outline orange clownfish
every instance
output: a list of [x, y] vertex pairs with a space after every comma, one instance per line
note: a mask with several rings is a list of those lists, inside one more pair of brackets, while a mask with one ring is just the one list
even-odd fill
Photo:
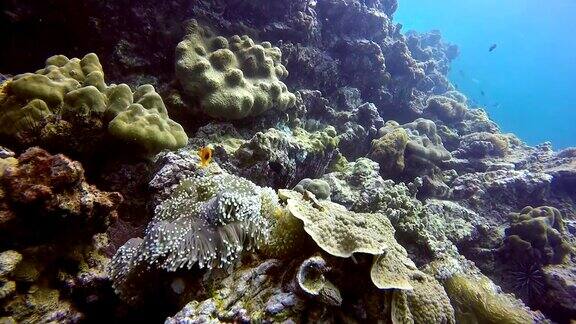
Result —
[[213, 151], [212, 147], [208, 146], [204, 146], [198, 150], [198, 154], [200, 158], [200, 167], [206, 167], [211, 163], [212, 159]]

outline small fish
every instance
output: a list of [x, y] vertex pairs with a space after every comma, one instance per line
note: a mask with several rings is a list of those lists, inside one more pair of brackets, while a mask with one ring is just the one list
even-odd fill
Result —
[[208, 146], [204, 146], [198, 150], [198, 155], [200, 158], [200, 167], [206, 167], [211, 163], [212, 159], [213, 151], [212, 147]]
[[481, 95], [484, 96], [485, 96], [485, 93], [482, 89], [481, 91]]
[[492, 52], [495, 48], [496, 50], [497, 44], [492, 44], [489, 48], [489, 52]]

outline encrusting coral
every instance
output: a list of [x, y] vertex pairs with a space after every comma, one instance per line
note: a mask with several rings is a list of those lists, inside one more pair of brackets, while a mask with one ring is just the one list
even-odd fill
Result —
[[451, 155], [443, 146], [441, 138], [437, 133], [436, 124], [430, 120], [419, 118], [413, 122], [401, 125], [393, 121], [388, 121], [383, 128], [380, 129], [380, 138], [373, 141], [370, 157], [383, 165], [382, 172], [387, 175], [394, 176], [404, 173], [422, 175], [424, 170], [431, 169], [437, 164], [450, 159]]
[[485, 277], [476, 278], [464, 275], [458, 274], [447, 279], [444, 283], [444, 287], [454, 306], [458, 322], [467, 323], [506, 323], [510, 324], [533, 323], [535, 320], [534, 316], [528, 309], [508, 295], [502, 293], [498, 293], [493, 283]]
[[46, 67], [35, 72], [16, 75], [5, 87], [6, 93], [0, 101], [0, 135], [20, 146], [43, 145], [61, 150], [67, 148], [73, 152], [82, 152], [89, 151], [102, 144], [108, 129], [112, 136], [139, 148], [148, 154], [154, 154], [163, 149], [176, 149], [187, 144], [187, 136], [181, 126], [170, 119], [162, 100], [151, 85], [140, 86], [134, 94], [126, 84], [105, 85], [102, 67], [96, 54], [90, 52], [81, 59], [76, 58], [70, 59], [62, 55], [52, 56], [46, 60]]
[[210, 116], [225, 119], [239, 119], [260, 114], [272, 108], [282, 111], [292, 107], [295, 102], [295, 96], [287, 90], [286, 85], [279, 80], [289, 75], [287, 69], [280, 63], [281, 53], [279, 48], [273, 46], [268, 42], [257, 44], [249, 37], [236, 35], [228, 39], [221, 36], [214, 36], [210, 30], [199, 25], [195, 20], [187, 21], [186, 28], [187, 35], [184, 40], [178, 44], [176, 52], [176, 75], [186, 94], [191, 97], [199, 100], [202, 111]]
[[116, 218], [116, 210], [123, 199], [118, 193], [101, 191], [86, 182], [81, 164], [62, 155], [52, 155], [39, 148], [30, 148], [17, 157], [16, 162], [7, 166], [0, 176], [0, 252], [0, 316], [7, 316], [16, 322], [31, 323], [56, 321], [61, 318], [80, 320], [85, 315], [81, 300], [91, 295], [96, 299], [105, 296], [107, 278], [105, 270], [108, 260], [102, 252], [108, 242], [104, 233], [112, 220]]
[[420, 271], [413, 271], [410, 277], [410, 284], [414, 287], [413, 289], [395, 290], [392, 294], [392, 305], [391, 316], [392, 323], [439, 323], [454, 324], [456, 323], [454, 311], [449, 299], [441, 284], [433, 277]]

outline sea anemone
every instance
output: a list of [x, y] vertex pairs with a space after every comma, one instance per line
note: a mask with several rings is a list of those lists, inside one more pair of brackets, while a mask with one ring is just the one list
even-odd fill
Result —
[[184, 268], [191, 269], [195, 264], [200, 268], [227, 268], [233, 265], [242, 251], [257, 246], [268, 237], [270, 230], [267, 216], [272, 205], [269, 201], [276, 201], [276, 194], [272, 189], [259, 187], [245, 179], [225, 173], [210, 174], [202, 171], [202, 175], [182, 180], [171, 197], [159, 205], [143, 239], [132, 239], [118, 250], [112, 261], [110, 271], [115, 288], [120, 291], [132, 273], [137, 273], [142, 266], [147, 267], [151, 266], [171, 272]]

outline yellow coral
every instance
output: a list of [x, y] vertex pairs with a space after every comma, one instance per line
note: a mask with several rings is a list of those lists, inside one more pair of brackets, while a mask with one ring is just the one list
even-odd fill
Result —
[[532, 323], [533, 319], [531, 313], [510, 296], [496, 292], [491, 281], [485, 277], [479, 278], [468, 277], [463, 275], [455, 275], [445, 281], [444, 286], [455, 308], [457, 317], [459, 323], [515, 324]]
[[272, 108], [282, 111], [293, 106], [296, 100], [295, 96], [287, 90], [286, 85], [279, 80], [289, 74], [286, 69], [281, 63], [281, 53], [279, 48], [273, 46], [268, 42], [257, 44], [249, 37], [236, 35], [228, 39], [221, 36], [214, 36], [212, 32], [206, 28], [200, 26], [194, 19], [186, 23], [187, 34], [183, 41], [178, 44], [176, 51], [177, 60], [176, 65], [176, 75], [184, 90], [190, 97], [198, 99], [204, 112], [213, 117], [229, 119], [240, 119], [245, 117], [258, 115]]

